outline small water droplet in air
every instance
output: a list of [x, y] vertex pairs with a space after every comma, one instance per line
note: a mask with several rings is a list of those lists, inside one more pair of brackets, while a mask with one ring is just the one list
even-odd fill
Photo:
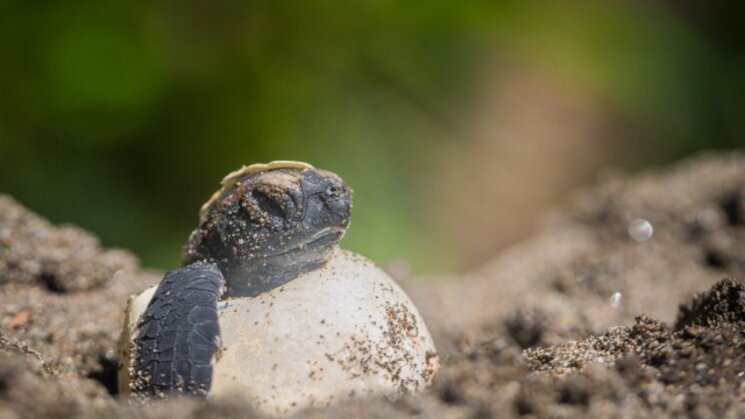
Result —
[[623, 296], [620, 292], [616, 292], [614, 293], [613, 293], [609, 300], [612, 307], [615, 308], [619, 308], [621, 304]]
[[629, 236], [634, 240], [638, 242], [644, 242], [648, 240], [652, 237], [653, 233], [653, 228], [652, 224], [648, 221], [644, 219], [636, 219], [630, 223], [628, 229]]

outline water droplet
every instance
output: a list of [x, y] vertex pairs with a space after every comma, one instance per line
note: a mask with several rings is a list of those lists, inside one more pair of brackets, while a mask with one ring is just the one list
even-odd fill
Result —
[[652, 237], [653, 233], [653, 228], [652, 224], [648, 221], [644, 219], [636, 219], [630, 223], [628, 229], [629, 236], [634, 240], [638, 242], [644, 242], [648, 240]]
[[623, 296], [620, 292], [616, 292], [614, 293], [613, 293], [609, 300], [610, 303], [613, 308], [619, 308], [621, 304]]

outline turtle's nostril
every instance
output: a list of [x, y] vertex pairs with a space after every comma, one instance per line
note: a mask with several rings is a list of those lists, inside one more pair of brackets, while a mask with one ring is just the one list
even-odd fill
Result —
[[324, 202], [328, 209], [335, 215], [334, 219], [341, 222], [342, 225], [347, 225], [350, 214], [351, 206], [351, 195], [349, 189], [343, 186], [339, 186], [331, 185], [324, 192]]
[[278, 217], [284, 218], [286, 214], [283, 208], [282, 204], [276, 201], [271, 197], [265, 193], [257, 190], [253, 190], [252, 195], [256, 202], [259, 208], [268, 215]]
[[330, 186], [325, 189], [324, 193], [327, 198], [340, 197], [345, 194], [344, 193], [344, 188], [336, 186]]

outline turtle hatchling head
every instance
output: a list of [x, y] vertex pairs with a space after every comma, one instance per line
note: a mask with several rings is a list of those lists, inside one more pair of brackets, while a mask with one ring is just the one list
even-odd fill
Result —
[[184, 250], [183, 261], [185, 265], [199, 261], [209, 261], [218, 265], [226, 278], [229, 296], [252, 296], [284, 284], [302, 273], [319, 267], [325, 263], [337, 247], [350, 222], [351, 190], [337, 174], [297, 162], [273, 162], [248, 166], [230, 174], [223, 180], [222, 186], [201, 209], [199, 227], [193, 231]]

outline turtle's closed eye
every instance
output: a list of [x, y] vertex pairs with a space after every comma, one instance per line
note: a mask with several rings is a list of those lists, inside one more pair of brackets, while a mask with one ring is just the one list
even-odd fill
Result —
[[273, 216], [284, 218], [286, 214], [281, 203], [278, 202], [264, 192], [257, 190], [253, 190], [252, 193], [253, 198], [255, 199], [259, 208], [268, 215]]

